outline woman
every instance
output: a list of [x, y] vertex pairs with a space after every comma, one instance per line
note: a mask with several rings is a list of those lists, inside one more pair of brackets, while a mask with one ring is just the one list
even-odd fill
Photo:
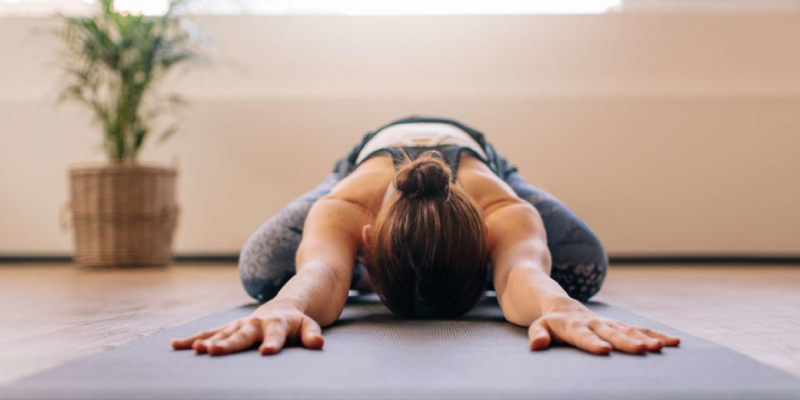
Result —
[[242, 351], [260, 343], [259, 351], [264, 355], [277, 353], [289, 341], [314, 350], [323, 347], [321, 327], [334, 323], [343, 309], [350, 289], [376, 292], [390, 311], [407, 318], [454, 318], [472, 309], [488, 287], [494, 289], [505, 318], [511, 323], [527, 327], [531, 350], [546, 349], [553, 340], [565, 342], [594, 354], [606, 354], [615, 349], [634, 354], [678, 345], [679, 338], [594, 315], [583, 303], [600, 289], [608, 265], [604, 248], [586, 225], [553, 197], [528, 185], [509, 162], [495, 151], [480, 132], [450, 119], [411, 117], [391, 123], [365, 135], [364, 139], [336, 164], [333, 172], [320, 186], [285, 207], [262, 226], [245, 245], [240, 258], [241, 277], [248, 293], [263, 304], [250, 316], [172, 343], [174, 348], [219, 355]]

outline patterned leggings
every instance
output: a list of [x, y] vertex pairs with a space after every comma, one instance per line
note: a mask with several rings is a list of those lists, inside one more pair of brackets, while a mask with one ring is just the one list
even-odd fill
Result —
[[[519, 197], [528, 201], [539, 211], [543, 220], [552, 261], [551, 277], [573, 298], [585, 302], [600, 290], [606, 274], [608, 260], [603, 247], [598, 239], [582, 220], [551, 195], [529, 185], [512, 166], [501, 174]], [[240, 255], [239, 268], [243, 284], [249, 295], [260, 302], [268, 301], [276, 295], [281, 288], [295, 273], [295, 256], [301, 240], [305, 219], [313, 203], [331, 191], [335, 184], [352, 171], [352, 157], [346, 157], [338, 161], [334, 171], [316, 188], [293, 201], [273, 216], [254, 233], [245, 244]], [[352, 281], [354, 287], [364, 272], [364, 266], [356, 260]], [[369, 138], [369, 133], [360, 144], [350, 151], [353, 156]], [[495, 157], [501, 157], [493, 148], [489, 147]]]

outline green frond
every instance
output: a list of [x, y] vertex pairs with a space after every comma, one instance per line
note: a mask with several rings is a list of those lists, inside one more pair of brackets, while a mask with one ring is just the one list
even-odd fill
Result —
[[[64, 83], [58, 101], [73, 101], [91, 108], [104, 134], [104, 148], [110, 159], [116, 161], [133, 160], [151, 135], [152, 127], [161, 115], [168, 114], [186, 103], [182, 96], [172, 95], [165, 98], [154, 95], [160, 79], [175, 66], [200, 57], [200, 53], [181, 23], [181, 19], [174, 12], [184, 0], [172, 0], [166, 14], [158, 17], [118, 13], [114, 8], [112, 0], [99, 0], [97, 13], [90, 17], [62, 17], [62, 27], [54, 32], [65, 44], [57, 57], [63, 67]], [[157, 137], [160, 143], [168, 139], [177, 131], [177, 127], [171, 127]]]
[[164, 131], [161, 134], [158, 139], [158, 143], [161, 144], [165, 142], [171, 138], [174, 134], [178, 132], [179, 128], [175, 125], [172, 125]]

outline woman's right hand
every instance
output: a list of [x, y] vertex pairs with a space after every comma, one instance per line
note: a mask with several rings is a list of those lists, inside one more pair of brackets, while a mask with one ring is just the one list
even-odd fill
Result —
[[279, 352], [286, 343], [300, 343], [304, 347], [310, 349], [322, 349], [324, 341], [319, 324], [295, 307], [282, 305], [275, 305], [267, 303], [259, 308], [250, 316], [236, 320], [218, 328], [201, 332], [188, 338], [171, 340], [172, 347], [177, 350], [194, 349], [198, 354], [223, 355], [244, 351], [259, 343], [259, 352], [263, 355], [270, 355]]

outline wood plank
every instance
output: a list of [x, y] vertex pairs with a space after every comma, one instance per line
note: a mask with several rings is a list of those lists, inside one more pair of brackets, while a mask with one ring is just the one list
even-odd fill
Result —
[[[8, 382], [79, 357], [95, 353], [168, 328], [180, 325], [205, 315], [230, 308], [250, 301], [242, 289], [236, 269], [228, 265], [174, 267], [157, 269], [115, 270], [87, 270], [55, 265], [24, 265], [0, 268], [0, 379], [0, 383]], [[165, 342], [165, 351], [169, 349], [169, 344]]]

